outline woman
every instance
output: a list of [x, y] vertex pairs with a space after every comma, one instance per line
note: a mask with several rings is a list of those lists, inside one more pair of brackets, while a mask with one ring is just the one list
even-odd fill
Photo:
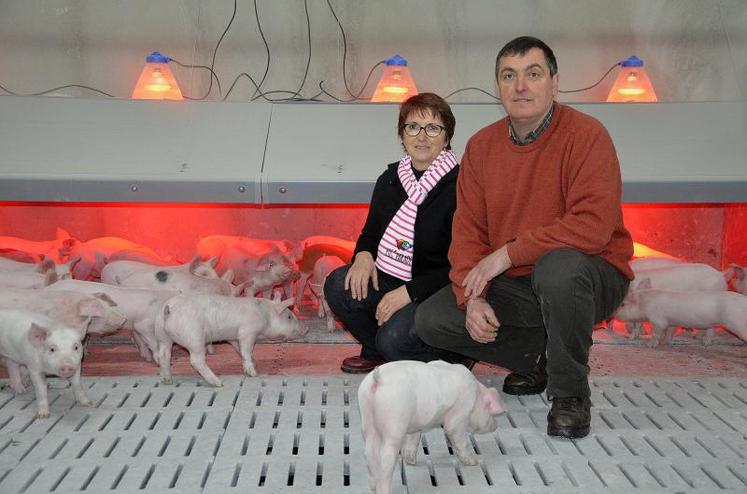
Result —
[[452, 217], [456, 206], [456, 180], [459, 166], [449, 144], [454, 134], [455, 119], [447, 102], [433, 93], [423, 93], [407, 99], [400, 107], [398, 133], [406, 153], [403, 159], [388, 166], [375, 185], [366, 222], [357, 241], [352, 264], [339, 268], [330, 274], [325, 283], [325, 295], [330, 307], [346, 328], [362, 345], [360, 355], [344, 359], [341, 368], [346, 373], [366, 373], [385, 361], [407, 359], [427, 361], [439, 358], [447, 360], [465, 362], [464, 357], [426, 346], [414, 333], [414, 313], [418, 304], [450, 282], [448, 277], [450, 266], [447, 256], [451, 238]]

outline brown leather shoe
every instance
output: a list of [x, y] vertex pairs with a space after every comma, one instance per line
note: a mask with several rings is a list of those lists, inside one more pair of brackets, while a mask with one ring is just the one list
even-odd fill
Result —
[[543, 352], [535, 367], [527, 373], [520, 373], [512, 372], [505, 378], [503, 386], [503, 392], [507, 394], [516, 395], [523, 395], [538, 394], [543, 392], [547, 385], [547, 374], [545, 369], [546, 363], [546, 358]]
[[591, 403], [589, 397], [567, 397], [559, 398], [557, 397], [553, 399], [551, 409], [548, 415], [548, 424], [547, 431], [548, 435], [569, 438], [582, 438], [589, 434], [591, 414], [590, 411]]
[[357, 374], [362, 374], [370, 372], [378, 366], [383, 364], [386, 361], [378, 360], [372, 360], [366, 359], [360, 356], [353, 356], [344, 359], [341, 366], [341, 370], [346, 373]]

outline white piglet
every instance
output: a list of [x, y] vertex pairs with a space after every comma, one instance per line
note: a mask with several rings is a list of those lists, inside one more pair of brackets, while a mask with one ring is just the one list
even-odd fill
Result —
[[[99, 289], [92, 291], [90, 295], [73, 291], [57, 291], [63, 289], [61, 283], [75, 283], [75, 280], [63, 280], [43, 290], [17, 289], [0, 289], [0, 309], [25, 309], [43, 314], [68, 326], [78, 329], [82, 338], [87, 334], [105, 335], [113, 333], [123, 326], [126, 320], [124, 315], [119, 311], [116, 303]], [[96, 284], [97, 289], [101, 284]]]
[[257, 373], [252, 356], [252, 351], [256, 341], [283, 341], [302, 337], [307, 332], [289, 308], [294, 302], [293, 297], [284, 301], [255, 298], [239, 298], [208, 294], [183, 294], [172, 298], [163, 305], [155, 326], [156, 337], [158, 341], [160, 373], [162, 381], [168, 385], [172, 382], [170, 363], [172, 344], [176, 343], [187, 349], [190, 355], [190, 364], [212, 386], [221, 386], [222, 382], [205, 363], [206, 344], [227, 340], [236, 346], [242, 358], [245, 374], [256, 377]]
[[334, 315], [326, 301], [324, 293], [324, 285], [329, 274], [336, 269], [346, 264], [343, 260], [336, 256], [322, 256], [315, 262], [312, 275], [309, 281], [309, 285], [311, 292], [318, 298], [318, 318], [326, 318], [326, 323], [328, 331], [334, 331], [335, 327], [335, 320]]
[[155, 320], [164, 302], [178, 294], [176, 291], [158, 290], [139, 288], [124, 287], [95, 282], [78, 280], [63, 280], [52, 285], [44, 290], [46, 292], [58, 290], [72, 291], [87, 294], [103, 293], [116, 304], [124, 319], [121, 325], [131, 330], [133, 339], [138, 350], [145, 361], [152, 361], [157, 354], [157, 346], [154, 327]]
[[710, 343], [711, 328], [716, 325], [722, 325], [747, 343], [747, 296], [732, 292], [720, 291], [678, 291], [650, 289], [650, 280], [645, 279], [638, 285], [641, 289], [629, 291], [618, 310], [617, 316], [630, 321], [649, 321], [654, 329], [650, 344], [656, 347], [664, 334], [664, 342], [671, 340], [674, 329], [678, 326], [707, 329], [705, 345]]
[[370, 483], [376, 494], [389, 494], [391, 490], [392, 474], [398, 453], [402, 450], [406, 464], [414, 465], [422, 431], [442, 426], [461, 462], [466, 465], [477, 465], [477, 458], [469, 447], [468, 432], [484, 433], [493, 432], [497, 427], [496, 416], [504, 412], [497, 390], [482, 385], [467, 368], [459, 364], [450, 364], [443, 361], [434, 361], [427, 363], [412, 361], [396, 361], [379, 366], [362, 381], [358, 390], [358, 400]]
[[49, 407], [45, 375], [50, 374], [70, 379], [73, 392], [78, 403], [84, 406], [91, 406], [91, 402], [86, 396], [82, 388], [80, 378], [80, 366], [82, 355], [81, 333], [76, 329], [66, 326], [38, 313], [24, 310], [0, 309], [0, 354], [8, 368], [9, 381], [12, 389], [18, 393], [22, 393], [26, 391], [21, 379], [20, 366], [26, 367], [35, 390], [37, 405], [37, 418], [49, 417]]

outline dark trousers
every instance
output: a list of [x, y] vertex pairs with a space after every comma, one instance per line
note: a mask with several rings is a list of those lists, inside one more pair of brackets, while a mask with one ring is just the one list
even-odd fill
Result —
[[460, 361], [464, 359], [454, 355], [451, 351], [435, 349], [425, 344], [414, 332], [414, 320], [417, 304], [410, 303], [398, 311], [383, 325], [379, 326], [375, 316], [376, 307], [385, 294], [403, 285], [403, 281], [378, 270], [379, 291], [375, 291], [369, 283], [368, 296], [360, 301], [353, 299], [350, 290], [344, 289], [344, 280], [350, 266], [343, 266], [330, 273], [326, 280], [324, 291], [326, 300], [334, 314], [338, 317], [345, 327], [361, 344], [361, 357], [372, 360], [413, 360], [428, 361], [438, 359], [450, 361]]
[[416, 312], [415, 325], [416, 334], [429, 345], [450, 350], [518, 372], [526, 372], [533, 368], [542, 352], [546, 352], [548, 379], [547, 395], [551, 397], [589, 396], [588, 373], [588, 361], [592, 340], [593, 325], [605, 319], [615, 311], [627, 292], [629, 282], [618, 270], [598, 256], [590, 256], [568, 247], [548, 252], [538, 260], [531, 275], [511, 278], [502, 274], [491, 281], [486, 296], [500, 323], [496, 341], [487, 344], [479, 343], [471, 338], [465, 328], [465, 311], [458, 308], [451, 286], [446, 287], [422, 303]]

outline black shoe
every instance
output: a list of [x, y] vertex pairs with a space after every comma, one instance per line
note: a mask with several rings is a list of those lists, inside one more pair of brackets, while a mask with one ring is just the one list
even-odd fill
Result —
[[557, 397], [553, 399], [551, 409], [548, 415], [548, 424], [547, 431], [548, 435], [569, 438], [582, 438], [589, 434], [591, 414], [590, 411], [591, 403], [589, 397]]
[[547, 385], [546, 358], [543, 352], [535, 367], [531, 371], [524, 373], [511, 372], [505, 379], [503, 385], [503, 392], [507, 394], [516, 395], [523, 395], [538, 394], [543, 392]]

